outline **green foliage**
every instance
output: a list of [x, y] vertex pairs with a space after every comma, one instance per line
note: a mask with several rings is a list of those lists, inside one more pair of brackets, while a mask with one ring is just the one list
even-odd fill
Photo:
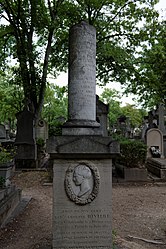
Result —
[[[15, 73], [20, 79], [21, 85], [23, 88], [25, 103], [38, 117], [40, 115], [43, 103], [47, 80], [47, 74], [50, 73], [56, 76], [58, 71], [65, 71], [68, 65], [68, 31], [71, 26], [83, 20], [95, 26], [97, 31], [97, 73], [98, 83], [103, 84], [112, 80], [127, 84], [133, 77], [135, 58], [137, 48], [144, 45], [145, 41], [149, 41], [151, 37], [149, 34], [149, 25], [157, 19], [158, 13], [154, 10], [154, 6], [158, 1], [145, 0], [127, 1], [122, 0], [112, 1], [106, 0], [102, 1], [96, 0], [84, 1], [61, 0], [55, 1], [51, 0], [45, 1], [41, 0], [37, 1], [23, 1], [1, 0], [0, 5], [0, 12], [2, 21], [0, 25], [0, 49], [1, 53], [0, 68], [4, 71], [9, 67], [9, 60], [14, 58], [19, 67], [17, 74]], [[146, 24], [143, 29], [143, 23]], [[156, 21], [154, 28], [157, 26]]]
[[143, 142], [135, 140], [126, 140], [120, 142], [120, 149], [121, 155], [119, 159], [121, 163], [127, 167], [132, 168], [136, 168], [134, 167], [140, 168], [144, 167], [145, 162], [146, 158], [147, 151], [147, 147]]
[[112, 230], [112, 238], [113, 244], [112, 242], [113, 246], [113, 249], [115, 249], [115, 241], [117, 234], [115, 230]]
[[126, 90], [128, 92], [139, 95], [139, 101], [147, 107], [152, 108], [159, 103], [165, 103], [166, 95], [166, 49], [165, 51], [166, 43], [166, 21], [162, 21], [162, 22], [157, 24], [153, 23], [149, 28], [149, 32], [155, 31], [151, 34], [152, 38], [150, 43], [145, 43], [134, 62], [135, 66], [133, 73], [133, 77], [131, 81]]
[[67, 87], [60, 87], [56, 85], [52, 84], [47, 85], [45, 100], [43, 109], [42, 113], [42, 117], [48, 122], [49, 126], [49, 134], [52, 135], [60, 135], [61, 133], [61, 126], [65, 121], [67, 118]]
[[45, 146], [45, 142], [43, 138], [39, 138], [36, 140], [36, 144], [40, 147], [44, 147]]
[[18, 79], [12, 77], [12, 73], [8, 71], [9, 73], [7, 77], [0, 75], [0, 100], [1, 98], [0, 105], [0, 123], [4, 123], [8, 121], [10, 124], [11, 128], [15, 128], [16, 118], [15, 116], [17, 112], [21, 111], [23, 106], [23, 91], [19, 84], [20, 83], [15, 81]]
[[120, 104], [122, 103], [118, 100], [121, 98], [120, 94], [117, 90], [113, 89], [105, 88], [100, 97], [101, 101], [102, 101], [106, 104], [109, 104], [109, 112], [108, 116], [109, 120], [109, 125], [112, 127], [116, 122], [118, 117], [122, 114], [122, 110]]
[[0, 166], [4, 164], [12, 161], [13, 159], [13, 155], [11, 151], [9, 151], [1, 146], [0, 149]]
[[132, 128], [139, 127], [142, 125], [143, 118], [146, 114], [146, 111], [143, 109], [139, 109], [134, 106], [136, 105], [132, 105], [128, 104], [127, 105], [122, 107], [121, 104], [120, 100], [122, 96], [121, 95], [117, 90], [105, 88], [103, 92], [100, 97], [100, 98], [104, 103], [108, 103], [109, 105], [109, 113], [108, 118], [109, 116], [109, 123], [111, 128], [112, 126], [116, 124], [117, 120], [120, 116], [124, 115], [127, 117], [129, 117], [130, 123]]
[[126, 106], [122, 107], [122, 113], [127, 117], [129, 117], [130, 123], [132, 128], [140, 127], [142, 125], [143, 119], [147, 112], [143, 109], [139, 109], [134, 106], [136, 105], [132, 105], [128, 104]]

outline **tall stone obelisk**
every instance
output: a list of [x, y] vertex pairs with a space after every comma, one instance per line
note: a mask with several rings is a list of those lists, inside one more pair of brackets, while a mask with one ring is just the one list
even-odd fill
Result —
[[75, 135], [88, 134], [86, 135], [98, 134], [100, 133], [99, 129], [95, 129], [101, 125], [96, 121], [96, 29], [92, 26], [83, 21], [79, 24], [74, 26], [70, 29], [69, 38], [69, 70], [68, 93], [68, 122], [64, 125], [65, 129], [63, 129], [63, 135], [71, 134]]

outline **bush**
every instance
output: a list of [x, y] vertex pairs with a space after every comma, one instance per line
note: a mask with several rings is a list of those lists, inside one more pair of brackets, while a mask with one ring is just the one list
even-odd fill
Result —
[[126, 140], [120, 142], [120, 150], [121, 154], [119, 159], [118, 161], [125, 166], [131, 168], [143, 168], [145, 164], [147, 151], [147, 147], [143, 142], [135, 140]]
[[8, 163], [9, 162], [13, 160], [13, 153], [12, 155], [13, 151], [8, 151], [5, 147], [4, 149], [1, 145], [0, 148], [0, 164]]

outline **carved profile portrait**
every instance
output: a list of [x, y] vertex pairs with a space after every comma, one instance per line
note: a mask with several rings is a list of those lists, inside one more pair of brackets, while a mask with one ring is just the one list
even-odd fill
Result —
[[75, 166], [74, 165], [69, 167], [66, 172], [65, 183], [65, 189], [68, 197], [77, 204], [81, 204], [81, 205], [89, 203], [94, 199], [95, 199], [98, 193], [100, 180], [98, 169], [93, 165], [92, 165], [85, 163], [80, 163], [79, 165]]
[[80, 197], [84, 196], [86, 194], [91, 193], [89, 192], [93, 189], [92, 188], [90, 185], [90, 178], [92, 178], [92, 174], [90, 168], [85, 165], [80, 165], [76, 167], [73, 174], [73, 180], [76, 186], [80, 186], [78, 187], [80, 188], [78, 193], [77, 196]]

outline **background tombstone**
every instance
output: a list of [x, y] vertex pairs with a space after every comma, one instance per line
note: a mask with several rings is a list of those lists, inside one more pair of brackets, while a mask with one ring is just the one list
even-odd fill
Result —
[[46, 141], [48, 138], [48, 126], [47, 122], [43, 120], [39, 120], [36, 126], [36, 130], [35, 128], [36, 133], [36, 137], [37, 151], [37, 167], [42, 168], [40, 167], [44, 167], [47, 163], [48, 165], [48, 160], [49, 158], [47, 153], [46, 152]]
[[48, 126], [47, 122], [43, 120], [39, 120], [36, 126], [36, 139], [40, 138], [44, 140], [45, 143], [48, 138]]
[[50, 155], [50, 159], [53, 163], [54, 176], [53, 179], [53, 249], [60, 249], [64, 248], [77, 249], [87, 248], [104, 249], [112, 249], [112, 216], [111, 212], [112, 200], [111, 192], [112, 188], [112, 158], [119, 153], [119, 144], [110, 138], [112, 137], [102, 136], [100, 125], [96, 120], [96, 104], [95, 81], [95, 70], [96, 64], [95, 60], [96, 32], [94, 27], [82, 21], [81, 23], [72, 27], [70, 31], [70, 42], [69, 85], [69, 111], [68, 119], [62, 128], [62, 136], [57, 136], [51, 137], [48, 141], [47, 148]]
[[108, 118], [109, 108], [109, 104], [106, 104], [101, 101], [97, 95], [96, 96], [96, 114], [98, 121], [100, 124], [100, 128], [102, 132], [103, 137], [104, 136], [108, 136]]
[[163, 153], [166, 158], [166, 112], [164, 104], [160, 104], [158, 107], [158, 116], [159, 122], [158, 120], [159, 125], [158, 127], [161, 131], [163, 134], [163, 143], [164, 151]]
[[[162, 132], [158, 129], [156, 128], [152, 128], [147, 131], [146, 138], [146, 143], [148, 147], [147, 156], [149, 158], [154, 157], [152, 153], [153, 148], [156, 148], [157, 151], [157, 148], [160, 152], [162, 158], [163, 156], [163, 136]], [[154, 153], [155, 155], [155, 150]]]
[[34, 117], [33, 113], [32, 113], [25, 108], [24, 110], [16, 114], [17, 122], [17, 131], [16, 135], [15, 144], [17, 146], [16, 163], [16, 167], [36, 167], [37, 152], [35, 138], [35, 134]]

